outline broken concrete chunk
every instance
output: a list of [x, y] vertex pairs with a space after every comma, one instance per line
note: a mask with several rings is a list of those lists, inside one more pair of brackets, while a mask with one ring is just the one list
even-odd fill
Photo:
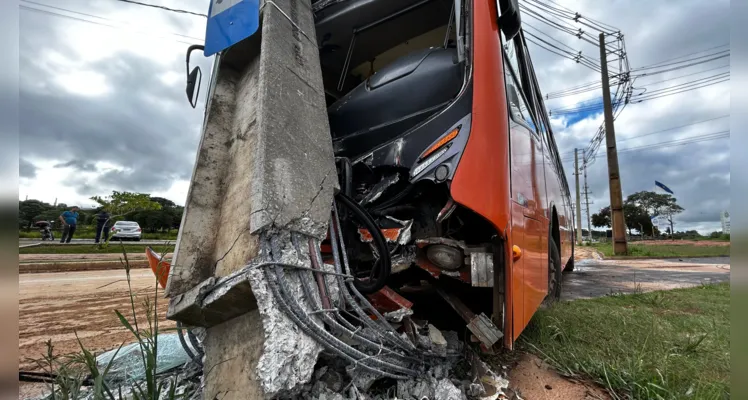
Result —
[[409, 400], [420, 400], [424, 398], [430, 399], [434, 397], [434, 384], [422, 379], [420, 380], [416, 380], [398, 381], [397, 384], [396, 395], [398, 399]]
[[443, 379], [438, 382], [434, 391], [434, 400], [458, 400], [462, 399], [467, 400], [467, 399], [463, 392], [458, 388], [448, 379]]
[[440, 331], [433, 325], [429, 324], [428, 327], [428, 336], [431, 343], [431, 346], [434, 351], [441, 355], [445, 355], [446, 353], [448, 343]]

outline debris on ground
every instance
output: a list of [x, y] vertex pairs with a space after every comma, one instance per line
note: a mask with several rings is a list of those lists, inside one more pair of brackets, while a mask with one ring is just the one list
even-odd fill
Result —
[[[146, 371], [143, 362], [143, 350], [140, 343], [136, 342], [124, 346], [118, 349], [111, 350], [96, 357], [99, 370], [105, 370], [109, 365], [109, 371], [107, 375], [107, 380], [118, 382], [133, 382], [145, 379]], [[183, 346], [176, 332], [167, 334], [159, 334], [157, 338], [158, 344], [155, 373], [160, 374], [187, 364], [193, 360], [188, 351], [193, 353], [199, 351], [191, 344], [186, 341], [187, 350]]]

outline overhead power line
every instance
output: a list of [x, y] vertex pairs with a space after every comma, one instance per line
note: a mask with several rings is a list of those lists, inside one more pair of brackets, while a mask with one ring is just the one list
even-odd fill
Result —
[[621, 142], [634, 139], [657, 134], [674, 130], [707, 122], [714, 121], [720, 119], [727, 118], [731, 115], [728, 114], [717, 117], [699, 121], [674, 127], [669, 128], [643, 134], [635, 136], [625, 138], [617, 140], [617, 142]]
[[153, 32], [144, 31], [100, 22], [65, 14], [58, 12], [28, 6], [21, 4], [18, 6], [22, 9], [30, 11], [69, 19], [107, 27], [117, 29], [125, 29], [153, 37], [158, 37], [175, 41], [181, 43], [191, 45], [195, 42], [189, 42], [175, 38], [156, 34]]
[[678, 59], [691, 57], [691, 56], [709, 51], [718, 49], [724, 47], [728, 47], [729, 49], [729, 43], [728, 43], [708, 48], [694, 52], [686, 54], [681, 56], [675, 57], [660, 61], [656, 63], [648, 65], [647, 67], [655, 66], [673, 61]]
[[132, 0], [114, 0], [119, 1], [125, 3], [148, 7], [155, 8], [171, 12], [199, 16], [207, 18], [207, 15], [202, 13], [198, 13], [186, 10], [180, 9], [176, 9], [158, 5], [150, 4]]
[[[52, 12], [50, 9], [92, 18], [109, 21], [128, 26], [138, 26], [127, 22], [113, 19], [97, 15], [91, 14], [56, 6], [46, 4], [30, 0], [20, 0], [24, 3], [44, 7], [43, 11]], [[203, 39], [181, 34], [170, 32], [159, 32], [194, 40], [203, 41]], [[69, 17], [68, 15], [55, 13], [60, 16]], [[143, 33], [150, 33], [153, 31], [142, 30]], [[118, 28], [120, 27], [107, 24], [108, 26]], [[93, 21], [86, 21], [88, 22], [97, 23]], [[28, 9], [31, 7], [24, 7]], [[41, 11], [43, 9], [36, 9]]]

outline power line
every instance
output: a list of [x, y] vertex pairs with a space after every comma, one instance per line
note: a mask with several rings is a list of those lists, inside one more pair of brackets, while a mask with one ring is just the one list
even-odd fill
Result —
[[[21, 0], [22, 2], [51, 9], [62, 11], [69, 13], [74, 14], [110, 21], [125, 25], [134, 26], [138, 26], [127, 22], [113, 19], [97, 15], [91, 14], [86, 13], [65, 8], [46, 4], [30, 0]], [[162, 32], [172, 35], [194, 40], [203, 41], [203, 39], [189, 36], [187, 35], [170, 32]]]
[[[649, 95], [642, 97], [638, 97], [632, 98], [631, 103], [640, 103], [646, 101], [669, 96], [683, 93], [707, 87], [726, 82], [730, 81], [729, 77], [725, 77], [715, 81], [705, 82], [692, 86], [677, 89], [674, 91], [668, 91], [664, 90], [661, 92], [653, 93]], [[673, 90], [672, 88], [667, 90]]]
[[144, 3], [132, 0], [116, 0], [116, 1], [143, 6], [160, 9], [166, 11], [178, 13], [187, 14], [204, 17], [208, 18], [206, 14], [198, 13], [186, 10], [180, 9], [175, 9], [163, 6]]
[[669, 66], [680, 64], [687, 62], [694, 61], [705, 58], [716, 57], [704, 62], [706, 62], [718, 59], [720, 58], [729, 57], [730, 53], [729, 49], [697, 57], [694, 57], [690, 59], [673, 62], [667, 63], [662, 63], [658, 65], [653, 65], [642, 67], [632, 69], [633, 72]]
[[722, 139], [730, 137], [729, 130], [716, 133], [675, 140], [655, 143], [651, 144], [626, 148], [619, 150], [619, 154], [624, 153], [648, 150], [657, 148], [658, 149], [673, 147], [695, 143]]
[[638, 138], [657, 134], [674, 130], [707, 122], [729, 117], [730, 115], [728, 114], [717, 117], [699, 121], [687, 124], [669, 128], [648, 133], [631, 137], [624, 138], [616, 141], [621, 142]]
[[694, 52], [684, 55], [664, 60], [661, 61], [653, 64], [648, 65], [650, 66], [654, 66], [665, 63], [682, 58], [690, 57], [690, 56], [702, 53], [720, 48], [725, 47], [729, 47], [729, 43], [728, 43], [712, 47]]
[[[56, 16], [87, 23], [118, 29], [126, 29], [122, 26], [118, 26], [90, 20], [60, 13], [54, 11], [31, 7], [22, 4], [18, 6], [25, 10]], [[168, 38], [164, 36], [158, 36], [162, 38], [173, 40], [177, 42], [190, 45], [194, 44], [194, 42], [189, 42], [181, 40], [174, 38]], [[147, 32], [134, 29], [129, 30], [139, 32], [146, 35], [152, 36], [155, 34], [152, 32]]]

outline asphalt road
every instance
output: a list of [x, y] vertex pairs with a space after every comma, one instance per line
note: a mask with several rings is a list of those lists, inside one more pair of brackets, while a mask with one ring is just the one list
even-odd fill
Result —
[[703, 284], [725, 282], [730, 281], [730, 257], [653, 260], [585, 260], [577, 261], [575, 271], [563, 274], [562, 300], [571, 300], [598, 297], [612, 294], [631, 293], [642, 291], [664, 290], [696, 286]]

